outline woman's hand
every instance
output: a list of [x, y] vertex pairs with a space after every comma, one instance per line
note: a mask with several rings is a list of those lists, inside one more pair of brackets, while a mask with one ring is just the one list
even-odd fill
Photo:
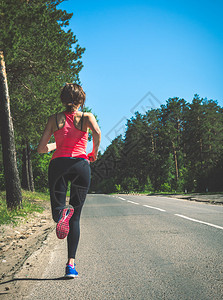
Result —
[[93, 151], [87, 155], [89, 161], [92, 162], [96, 161], [97, 157], [94, 153]]

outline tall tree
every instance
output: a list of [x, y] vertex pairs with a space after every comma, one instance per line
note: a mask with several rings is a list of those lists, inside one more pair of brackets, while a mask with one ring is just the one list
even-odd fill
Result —
[[147, 125], [148, 129], [148, 139], [147, 152], [146, 152], [144, 157], [147, 163], [146, 170], [147, 168], [147, 173], [151, 181], [154, 190], [159, 190], [160, 184], [161, 186], [162, 176], [162, 169], [160, 168], [163, 164], [164, 157], [160, 150], [161, 143], [160, 138], [160, 132], [162, 127], [161, 124], [161, 110], [159, 109], [152, 109], [148, 111], [147, 111], [144, 118], [145, 118]]
[[173, 157], [175, 169], [174, 175], [175, 179], [173, 188], [177, 190], [179, 178], [180, 162], [182, 159], [183, 154], [182, 151], [182, 135], [184, 128], [184, 124], [183, 120], [184, 112], [186, 108], [186, 103], [184, 99], [180, 99], [176, 97], [174, 98], [169, 98], [165, 105], [161, 105], [162, 123], [162, 135], [166, 150], [168, 154], [171, 153], [171, 157]]
[[144, 117], [140, 113], [136, 112], [135, 117], [133, 117], [127, 121], [126, 131], [125, 136], [123, 149], [122, 168], [123, 172], [128, 172], [128, 176], [136, 178], [140, 187], [144, 186], [148, 176], [147, 171], [147, 164], [148, 166], [147, 155], [148, 149], [151, 145], [150, 136], [148, 130], [148, 126]]
[[219, 107], [215, 101], [205, 99], [201, 98], [197, 95], [195, 95], [193, 100], [189, 107], [185, 116], [185, 128], [184, 137], [186, 157], [190, 165], [190, 178], [193, 178], [194, 188], [200, 191], [204, 191], [210, 187], [208, 187], [210, 178], [208, 174], [211, 172], [213, 177], [213, 171], [211, 171], [221, 159], [221, 155], [223, 146], [223, 134], [222, 129], [223, 121], [222, 108]]
[[21, 188], [20, 183], [19, 175], [17, 167], [15, 146], [14, 139], [14, 133], [13, 126], [10, 109], [10, 102], [8, 90], [6, 71], [3, 53], [4, 52], [0, 51], [0, 109], [1, 131], [1, 136], [3, 156], [4, 173], [5, 177], [6, 197], [7, 205], [8, 209], [13, 209], [21, 206], [22, 202]]

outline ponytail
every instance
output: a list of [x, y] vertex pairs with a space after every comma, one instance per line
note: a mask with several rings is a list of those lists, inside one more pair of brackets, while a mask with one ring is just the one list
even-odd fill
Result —
[[60, 95], [62, 103], [66, 105], [66, 107], [67, 111], [72, 112], [74, 111], [76, 106], [81, 105], [81, 109], [83, 110], [84, 102], [85, 104], [86, 95], [81, 86], [75, 83], [66, 83], [66, 84], [63, 88]]

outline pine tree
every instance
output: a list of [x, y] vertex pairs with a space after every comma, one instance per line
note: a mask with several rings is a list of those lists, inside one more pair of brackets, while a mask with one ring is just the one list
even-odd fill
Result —
[[3, 156], [4, 174], [5, 179], [6, 195], [7, 209], [14, 209], [18, 207], [21, 207], [22, 203], [21, 187], [19, 177], [16, 160], [16, 155], [14, 139], [14, 133], [13, 126], [10, 109], [10, 102], [8, 90], [6, 71], [3, 53], [1, 50], [0, 55], [0, 109], [1, 131], [2, 150]]
[[172, 184], [174, 189], [176, 190], [178, 186], [180, 165], [180, 161], [182, 161], [182, 155], [183, 157], [182, 148], [182, 135], [184, 128], [184, 124], [183, 120], [184, 116], [184, 112], [186, 108], [186, 103], [184, 99], [180, 99], [176, 97], [177, 98], [169, 98], [165, 106], [163, 105], [161, 109], [162, 117], [162, 134], [163, 142], [165, 145], [165, 150], [169, 158], [171, 153], [171, 157], [173, 157], [175, 169], [174, 174], [175, 179]]

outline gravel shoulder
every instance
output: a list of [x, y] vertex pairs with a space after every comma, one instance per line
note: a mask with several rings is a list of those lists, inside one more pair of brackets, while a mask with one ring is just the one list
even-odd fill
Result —
[[185, 195], [187, 194], [183, 194], [181, 195], [178, 194], [174, 195], [167, 195], [167, 197], [175, 198], [180, 199], [191, 201], [201, 202], [209, 204], [223, 205], [223, 194], [216, 194], [212, 195], [206, 194], [208, 195], [202, 194], [191, 194]]
[[1, 266], [0, 283], [0, 296], [5, 297], [2, 299], [7, 299], [7, 295], [11, 293], [12, 285], [10, 284], [5, 284], [3, 283], [12, 281], [16, 274], [25, 264], [27, 268], [32, 267], [32, 263], [27, 261], [30, 256], [36, 251], [42, 247], [46, 243], [47, 235], [54, 230], [55, 226], [51, 216], [50, 203], [51, 202], [39, 200], [39, 204], [43, 206], [45, 209], [43, 213], [34, 213], [26, 220], [21, 223], [17, 226], [9, 225], [4, 225], [0, 226], [0, 262]]
[[[210, 204], [223, 205], [223, 194], [215, 194], [211, 195], [211, 194], [188, 194], [157, 194], [159, 193], [152, 194], [148, 194], [132, 193], [128, 194], [127, 192], [127, 195], [131, 195], [148, 196], [148, 197], [151, 196], [168, 197], [170, 198], [181, 199], [189, 201], [203, 202], [204, 203]], [[123, 195], [125, 195], [124, 193]]]

